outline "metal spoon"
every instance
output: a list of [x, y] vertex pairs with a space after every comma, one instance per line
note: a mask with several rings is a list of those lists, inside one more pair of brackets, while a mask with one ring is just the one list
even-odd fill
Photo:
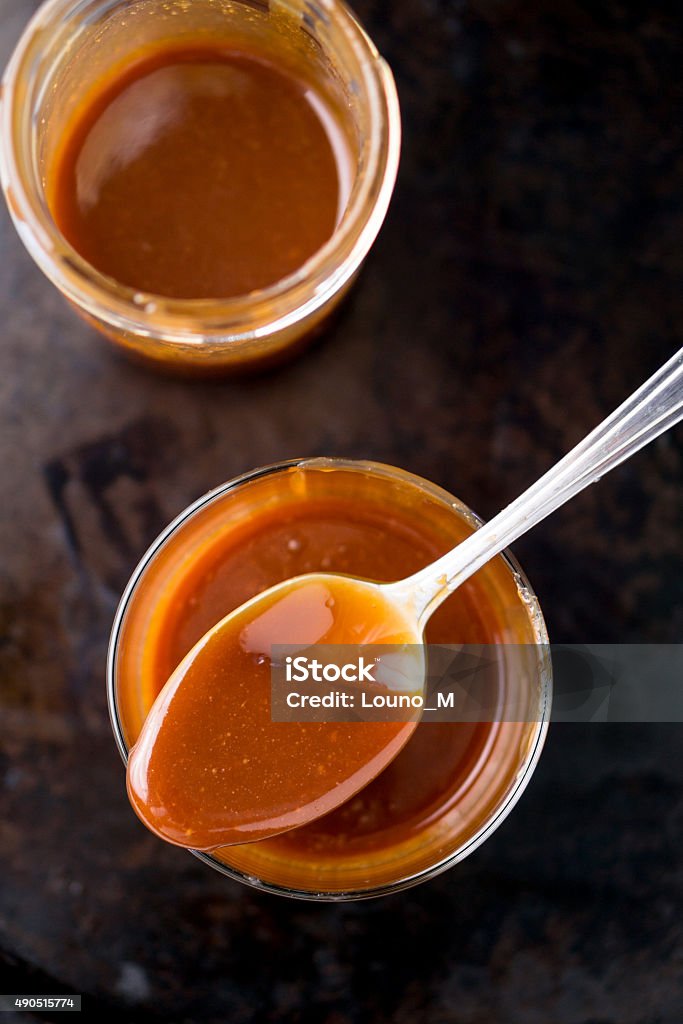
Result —
[[[421, 652], [425, 625], [440, 604], [482, 566], [561, 505], [683, 418], [683, 348], [564, 458], [493, 519], [444, 556], [410, 577], [388, 585], [332, 574], [311, 574], [288, 580], [264, 592], [226, 617], [203, 637], [171, 677], [151, 711], [129, 760], [128, 787], [133, 807], [150, 828], [173, 843], [206, 849], [270, 836], [311, 821], [346, 801], [389, 763], [409, 738], [418, 716], [408, 723], [352, 723], [343, 728], [330, 724], [272, 723], [270, 716], [270, 653], [273, 644], [406, 644]], [[169, 773], [168, 763], [177, 768], [183, 749], [192, 744], [187, 725], [189, 721], [204, 740], [187, 758], [185, 771]], [[248, 772], [248, 790], [237, 788], [231, 802], [225, 773], [233, 779]], [[413, 667], [412, 692], [424, 687], [424, 661]], [[230, 722], [230, 745], [220, 744], [226, 720]]]

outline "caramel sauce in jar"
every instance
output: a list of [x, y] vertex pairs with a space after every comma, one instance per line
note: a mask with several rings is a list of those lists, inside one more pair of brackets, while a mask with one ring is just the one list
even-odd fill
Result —
[[400, 111], [391, 72], [350, 10], [338, 0], [327, 0], [321, 9], [302, 0], [280, 5], [244, 0], [96, 0], [76, 6], [72, 0], [51, 0], [21, 36], [3, 79], [3, 107], [8, 128], [0, 156], [3, 185], [13, 220], [33, 259], [82, 318], [131, 358], [172, 374], [202, 376], [250, 371], [283, 362], [320, 333], [352, 284], [383, 222], [396, 177], [400, 147]]
[[341, 120], [321, 89], [257, 53], [208, 46], [188, 48], [166, 47], [138, 55], [134, 63], [104, 79], [72, 115], [48, 180], [48, 200], [56, 222], [66, 239], [96, 270], [140, 292], [178, 299], [223, 299], [264, 289], [298, 270], [331, 236], [346, 207], [353, 156]]
[[[219, 619], [267, 587], [302, 573], [321, 571], [385, 581], [403, 578], [431, 562], [471, 532], [474, 523], [465, 508], [431, 484], [386, 466], [311, 459], [308, 463], [278, 467], [227, 486], [182, 521], [148, 561], [125, 605], [115, 640], [113, 695], [124, 746], [133, 745], [157, 694], [182, 658]], [[540, 721], [421, 722], [404, 748], [381, 774], [334, 812], [279, 836], [214, 851], [209, 863], [270, 888], [307, 894], [371, 893], [414, 881], [458, 857], [487, 828], [504, 807], [545, 729]], [[503, 660], [506, 645], [541, 643], [545, 633], [539, 611], [506, 560], [498, 556], [446, 601], [429, 623], [425, 640], [433, 644], [493, 644]], [[501, 689], [509, 684], [501, 659]]]

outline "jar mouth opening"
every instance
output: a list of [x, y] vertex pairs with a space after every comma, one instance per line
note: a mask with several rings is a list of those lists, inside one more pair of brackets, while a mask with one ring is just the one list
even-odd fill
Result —
[[[484, 523], [473, 511], [438, 485], [400, 468], [377, 462], [336, 458], [316, 457], [289, 460], [252, 470], [220, 485], [199, 498], [176, 517], [158, 537], [143, 556], [133, 573], [120, 600], [111, 631], [107, 660], [107, 696], [111, 725], [121, 758], [127, 764], [129, 749], [120, 715], [117, 688], [117, 652], [125, 615], [138, 584], [148, 567], [177, 531], [197, 513], [235, 489], [263, 478], [296, 469], [332, 471], [337, 470], [361, 471], [416, 486], [431, 496], [448, 503], [453, 510], [476, 529]], [[228, 877], [263, 891], [307, 901], [342, 902], [378, 897], [406, 889], [434, 877], [462, 860], [483, 843], [511, 812], [530, 780], [543, 748], [549, 724], [552, 693], [552, 671], [548, 664], [540, 675], [539, 713], [524, 759], [508, 793], [486, 822], [466, 842], [434, 864], [400, 880], [367, 888], [341, 891], [321, 891], [291, 888], [277, 883], [267, 882], [231, 866], [209, 853], [189, 851], [204, 863]], [[519, 564], [508, 550], [500, 553], [527, 613], [536, 645], [547, 648], [549, 640], [544, 619], [534, 591]]]
[[339, 0], [314, 0], [327, 24], [332, 24], [355, 59], [370, 126], [345, 211], [329, 239], [297, 270], [263, 289], [227, 298], [178, 299], [137, 290], [99, 272], [63, 237], [47, 205], [32, 147], [36, 100], [47, 84], [40, 80], [40, 64], [49, 50], [45, 36], [63, 26], [65, 18], [76, 15], [80, 6], [71, 0], [47, 0], [29, 22], [4, 73], [0, 96], [0, 176], [13, 222], [27, 250], [46, 276], [80, 309], [114, 328], [185, 344], [200, 344], [207, 333], [223, 340], [265, 337], [292, 326], [311, 315], [350, 280], [369, 251], [386, 214], [398, 170], [401, 131], [398, 97], [391, 71], [349, 9]]

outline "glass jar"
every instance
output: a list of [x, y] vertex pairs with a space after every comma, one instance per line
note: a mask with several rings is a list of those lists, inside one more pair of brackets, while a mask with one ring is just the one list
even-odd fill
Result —
[[[266, 586], [303, 571], [339, 571], [391, 580], [398, 551], [418, 550], [423, 537], [432, 545], [414, 556], [422, 565], [459, 542], [481, 523], [468, 508], [435, 485], [390, 466], [337, 459], [309, 459], [262, 468], [218, 487], [185, 510], [153, 544], [134, 572], [121, 601], [113, 627], [108, 658], [108, 698], [114, 734], [124, 762], [162, 683], [195, 640], [222, 616]], [[417, 732], [387, 771], [394, 772], [388, 793], [401, 802], [400, 788], [424, 772], [433, 775], [423, 786], [429, 812], [414, 814], [407, 830], [399, 819], [368, 827], [367, 808], [357, 813], [353, 800], [320, 822], [272, 839], [194, 855], [229, 877], [275, 893], [317, 900], [350, 900], [393, 892], [438, 874], [464, 858], [495, 830], [513, 807], [530, 778], [541, 751], [549, 718], [551, 682], [545, 625], [536, 599], [516, 562], [507, 554], [496, 557], [444, 603], [430, 622], [426, 637], [430, 643], [479, 643], [484, 635], [500, 660], [501, 708], [508, 695], [519, 710], [521, 686], [526, 686], [527, 713], [518, 721], [502, 713], [475, 733], [459, 723], [449, 723], [450, 734], [434, 723], [420, 723]], [[376, 562], [370, 534], [362, 556], [347, 518], [333, 512], [333, 503], [344, 501], [358, 523], [371, 523], [376, 537], [390, 537], [388, 560]], [[179, 650], [165, 651], [162, 636], [179, 637], [182, 631], [173, 618], [184, 600], [192, 610], [194, 635], [183, 636]], [[511, 653], [520, 646], [535, 652], [526, 681], [515, 675]], [[438, 758], [449, 756], [455, 739], [463, 751], [441, 778]], [[253, 532], [260, 515], [279, 524], [266, 540]], [[324, 524], [322, 547], [305, 528], [312, 516]], [[277, 546], [297, 560], [269, 569]], [[198, 582], [190, 597], [180, 598], [183, 584], [193, 578]], [[208, 610], [210, 590], [228, 604]], [[238, 562], [218, 555], [228, 541]], [[260, 543], [271, 562], [254, 557]], [[391, 802], [384, 793], [375, 802], [381, 809]]]
[[[400, 114], [392, 73], [352, 14], [340, 0], [127, 0], [48, 0], [33, 17], [19, 42], [4, 75], [0, 113], [0, 171], [9, 209], [19, 234], [34, 260], [60, 291], [91, 324], [131, 356], [171, 371], [206, 373], [237, 370], [278, 361], [318, 330], [349, 288], [384, 219], [396, 177], [400, 145]], [[345, 211], [329, 241], [293, 274], [260, 291], [224, 300], [178, 300], [134, 291], [97, 271], [70, 246], [55, 225], [46, 200], [46, 176], [64, 128], [89, 89], [115, 68], [127, 66], [143, 49], [205, 39], [214, 44], [222, 39], [248, 47], [251, 39], [285, 65], [301, 60], [343, 111], [355, 157], [355, 168]]]

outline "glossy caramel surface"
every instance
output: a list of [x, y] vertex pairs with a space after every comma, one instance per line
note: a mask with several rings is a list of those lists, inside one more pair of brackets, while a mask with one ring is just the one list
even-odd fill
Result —
[[302, 576], [258, 596], [207, 632], [173, 673], [150, 712], [128, 762], [128, 795], [137, 813], [152, 831], [174, 844], [208, 850], [227, 844], [260, 840], [317, 819], [345, 802], [390, 764], [415, 728], [415, 721], [337, 721], [325, 714], [319, 721], [272, 721], [271, 672], [274, 645], [297, 644], [301, 653], [317, 645], [344, 645], [343, 650], [370, 650], [369, 645], [415, 644], [416, 638], [410, 623], [378, 589], [338, 575]]
[[181, 48], [177, 45], [146, 52], [124, 70], [113, 71], [80, 105], [68, 126], [47, 182], [48, 199], [57, 224], [68, 241], [95, 269], [140, 292], [181, 299], [226, 298], [265, 288], [299, 269], [331, 236], [344, 208], [348, 183], [348, 147], [337, 116], [321, 90], [257, 52], [207, 45]]
[[[211, 504], [183, 524], [162, 549], [139, 584], [123, 623], [117, 667], [119, 706], [123, 730], [129, 744], [134, 742], [158, 693], [186, 653], [223, 616], [268, 587], [299, 574], [320, 570], [388, 581], [412, 574], [469, 534], [471, 525], [445, 501], [425, 495], [411, 482], [395, 482], [358, 471], [332, 472], [294, 469], [279, 476], [255, 480]], [[225, 847], [214, 854], [229, 866], [273, 883], [300, 888], [340, 889], [386, 883], [433, 863], [475, 832], [508, 790], [533, 729], [514, 723], [441, 723], [422, 723], [390, 766], [338, 809], [312, 823], [255, 843]], [[428, 625], [427, 638], [430, 643], [497, 643], [530, 641], [529, 619], [508, 569], [499, 558], [466, 583], [437, 612]]]

